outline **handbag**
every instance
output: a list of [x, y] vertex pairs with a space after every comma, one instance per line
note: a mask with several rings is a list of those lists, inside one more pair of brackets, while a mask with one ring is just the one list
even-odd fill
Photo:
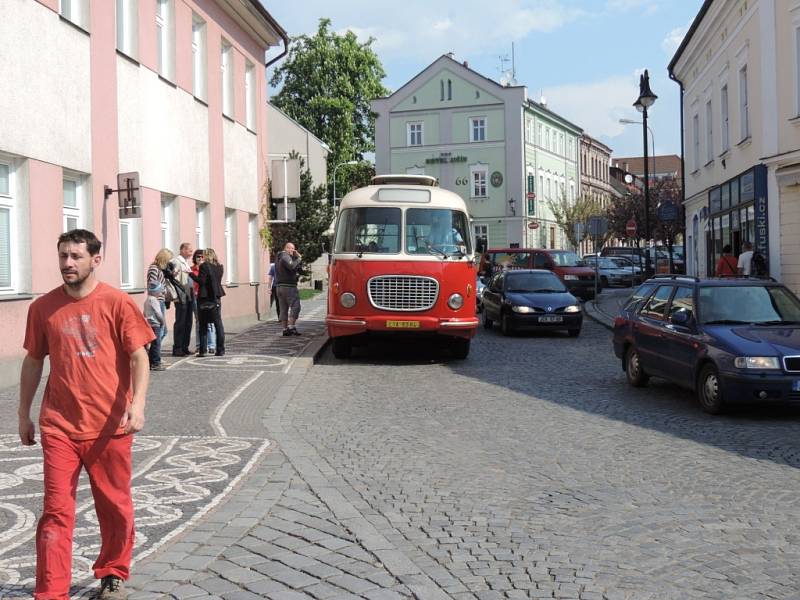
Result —
[[198, 304], [198, 309], [200, 310], [209, 311], [214, 309], [218, 306], [215, 301], [207, 300], [201, 300]]

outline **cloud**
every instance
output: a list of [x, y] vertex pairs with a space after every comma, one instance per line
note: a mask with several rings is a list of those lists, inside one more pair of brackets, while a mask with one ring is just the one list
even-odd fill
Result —
[[684, 38], [691, 24], [691, 21], [684, 26], [677, 27], [671, 30], [662, 41], [661, 46], [665, 53], [670, 56], [674, 55]]
[[638, 94], [638, 75], [634, 73], [628, 75], [618, 75], [594, 82], [568, 84], [546, 89], [547, 107], [580, 126], [591, 136], [612, 138], [622, 134], [626, 126], [619, 123], [619, 118], [632, 118], [635, 114], [631, 104]]
[[657, 11], [659, 7], [659, 2], [656, 0], [608, 0], [606, 6], [608, 10], [619, 12], [629, 12], [640, 9], [646, 14], [651, 14]]

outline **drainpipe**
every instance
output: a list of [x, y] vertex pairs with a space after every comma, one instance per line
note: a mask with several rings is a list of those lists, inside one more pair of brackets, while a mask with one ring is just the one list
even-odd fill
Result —
[[[680, 134], [681, 156], [681, 205], [685, 207], [686, 194], [685, 179], [685, 149], [684, 120], [684, 96], [685, 90], [684, 85], [674, 74], [670, 69], [669, 74], [670, 79], [674, 81], [679, 85], [680, 91]], [[681, 230], [684, 246], [684, 265], [686, 269], [686, 259], [687, 253], [686, 242], [686, 220], [684, 213], [684, 218], [681, 223]], [[699, 243], [695, 239], [695, 244]]]

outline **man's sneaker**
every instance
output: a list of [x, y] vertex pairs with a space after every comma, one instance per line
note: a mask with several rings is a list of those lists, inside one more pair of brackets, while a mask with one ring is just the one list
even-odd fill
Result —
[[112, 575], [101, 578], [101, 587], [95, 598], [99, 600], [125, 600], [129, 597], [124, 587], [124, 583], [122, 579]]
[[290, 329], [290, 334], [294, 336], [299, 336], [301, 335], [294, 326], [291, 328]]
[[285, 337], [291, 336], [293, 335], [291, 329], [288, 328], [283, 330], [282, 335]]
[[164, 371], [167, 369], [161, 364], [155, 364], [157, 365], [152, 365], [150, 368], [151, 371]]

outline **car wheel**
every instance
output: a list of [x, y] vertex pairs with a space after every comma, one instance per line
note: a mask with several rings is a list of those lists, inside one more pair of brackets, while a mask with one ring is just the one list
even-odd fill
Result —
[[482, 321], [483, 319], [483, 325], [485, 329], [491, 329], [493, 325], [493, 321], [489, 318], [488, 314], [488, 310], [484, 309], [483, 314]]
[[698, 380], [697, 391], [698, 399], [703, 410], [710, 414], [721, 414], [724, 410], [724, 401], [721, 388], [721, 384], [717, 368], [712, 364], [706, 364], [701, 371]]
[[649, 375], [646, 374], [641, 367], [640, 358], [637, 350], [630, 346], [626, 354], [626, 361], [625, 366], [626, 376], [629, 384], [635, 387], [642, 387], [646, 385], [649, 379]]
[[337, 337], [332, 339], [332, 352], [337, 359], [345, 359], [350, 358], [352, 351], [352, 345], [351, 341], [344, 337]]
[[452, 343], [451, 348], [451, 352], [452, 356], [456, 359], [462, 360], [467, 358], [469, 354], [470, 348], [470, 344], [471, 340], [469, 339], [458, 338]]
[[580, 335], [581, 331], [580, 329], [572, 329], [568, 330], [568, 335], [571, 337], [577, 337]]
[[501, 318], [501, 331], [503, 335], [508, 336], [512, 335], [513, 331], [512, 332], [512, 327], [510, 323], [510, 320], [507, 314], [503, 314]]

